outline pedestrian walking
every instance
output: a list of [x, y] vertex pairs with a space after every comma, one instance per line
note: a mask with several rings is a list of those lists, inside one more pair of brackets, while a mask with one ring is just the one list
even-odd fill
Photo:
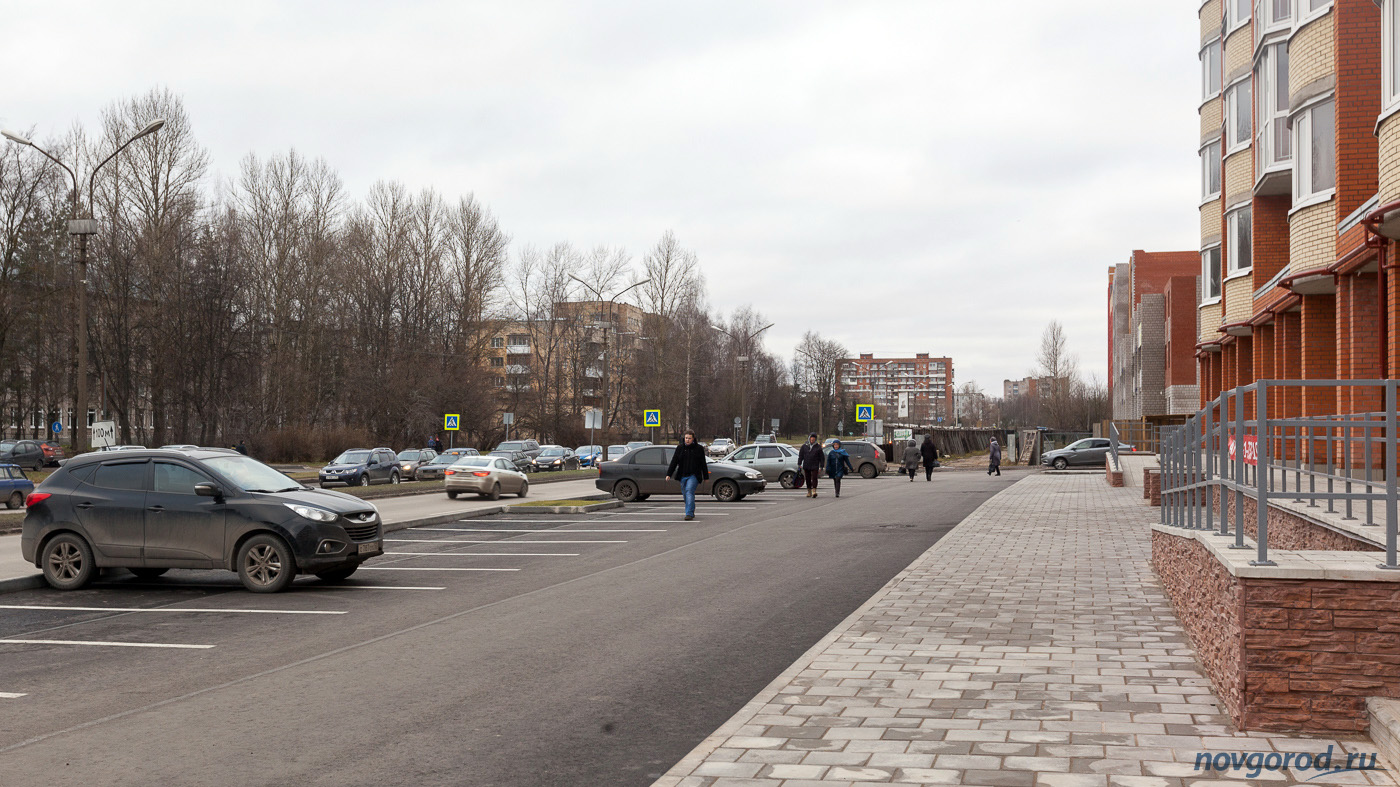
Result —
[[930, 435], [926, 434], [920, 449], [926, 476], [926, 481], [931, 481], [932, 470], [937, 466], [939, 454], [937, 448]]
[[245, 441], [241, 440], [235, 448], [236, 451], [241, 454], [247, 456], [249, 452], [246, 446]]
[[914, 481], [917, 473], [917, 469], [922, 456], [919, 447], [913, 440], [909, 440], [904, 450], [903, 458], [904, 472], [908, 475], [910, 483]]
[[1002, 450], [1000, 445], [996, 438], [992, 436], [990, 446], [988, 476], [994, 473], [1000, 477], [1000, 465], [1002, 457]]
[[682, 486], [685, 510], [684, 521], [694, 520], [695, 508], [695, 492], [700, 483], [710, 478], [704, 450], [696, 441], [694, 430], [686, 430], [681, 443], [677, 446], [667, 472], [666, 480], [678, 479]]
[[848, 453], [841, 448], [841, 441], [835, 440], [827, 452], [826, 465], [826, 472], [833, 485], [835, 498], [840, 498], [841, 480], [847, 472], [854, 472], [854, 468], [850, 462]]
[[430, 447], [437, 453], [442, 453], [444, 447], [442, 442], [439, 437], [435, 435], [430, 443]]
[[800, 448], [798, 459], [804, 474], [808, 498], [817, 498], [817, 480], [822, 469], [825, 457], [822, 446], [817, 442], [819, 436], [812, 432], [809, 436], [809, 441]]

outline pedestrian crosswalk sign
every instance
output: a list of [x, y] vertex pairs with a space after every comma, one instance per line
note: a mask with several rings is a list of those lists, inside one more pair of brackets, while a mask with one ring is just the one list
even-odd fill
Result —
[[449, 431], [455, 431], [459, 430], [459, 414], [445, 414], [444, 419], [444, 430]]
[[644, 426], [649, 428], [652, 427], [660, 427], [660, 410], [644, 410]]
[[868, 422], [873, 420], [873, 405], [864, 404], [856, 406], [856, 421], [862, 423]]

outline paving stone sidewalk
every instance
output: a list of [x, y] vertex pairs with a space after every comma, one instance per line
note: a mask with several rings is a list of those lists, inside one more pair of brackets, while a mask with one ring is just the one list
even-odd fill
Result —
[[1376, 752], [1368, 739], [1327, 739], [1234, 731], [1196, 663], [1191, 647], [1149, 565], [1149, 524], [1158, 518], [1136, 489], [1108, 488], [1102, 476], [1029, 476], [988, 501], [827, 636], [720, 729], [655, 783], [661, 787], [935, 784], [1070, 787], [1172, 787], [1193, 784], [1395, 784], [1389, 773], [1258, 770], [1196, 771], [1200, 752], [1226, 753], [1324, 753], [1331, 745], [1336, 765], [1351, 751]]

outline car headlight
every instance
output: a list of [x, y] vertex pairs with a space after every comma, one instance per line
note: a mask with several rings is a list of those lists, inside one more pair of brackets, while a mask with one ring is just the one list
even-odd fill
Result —
[[751, 479], [756, 479], [761, 478], [761, 473], [751, 470], [745, 471], [745, 477]]
[[298, 515], [306, 519], [319, 522], [333, 522], [338, 518], [338, 514], [319, 508], [289, 503], [284, 503], [284, 505]]

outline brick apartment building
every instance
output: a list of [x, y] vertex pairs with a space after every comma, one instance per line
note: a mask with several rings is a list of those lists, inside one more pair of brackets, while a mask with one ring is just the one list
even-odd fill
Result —
[[1026, 377], [1018, 380], [1003, 380], [1003, 399], [1009, 399], [1020, 396], [1037, 396], [1041, 385], [1045, 382], [1047, 378]]
[[[1400, 347], [1391, 328], [1400, 298], [1391, 270], [1392, 237], [1400, 236], [1400, 65], [1400, 3], [1395, 0], [1292, 0], [1211, 0], [1200, 7], [1203, 102], [1201, 108], [1202, 201], [1200, 205], [1202, 274], [1197, 353], [1202, 401], [1223, 389], [1261, 379], [1371, 379], [1391, 376]], [[1319, 414], [1374, 408], [1373, 401], [1338, 401], [1334, 388], [1317, 388], [1270, 405], [1276, 415]]]
[[927, 424], [952, 423], [955, 416], [954, 401], [954, 372], [952, 358], [931, 356], [927, 353], [920, 353], [911, 358], [876, 358], [872, 353], [862, 353], [858, 358], [842, 360], [837, 393], [844, 395], [850, 404], [869, 403], [876, 404], [877, 416], [891, 423]]
[[[1109, 392], [1114, 420], [1133, 420], [1156, 416], [1189, 414], [1198, 409], [1199, 397], [1194, 360], [1197, 300], [1195, 294], [1200, 256], [1195, 252], [1149, 252], [1134, 250], [1128, 261], [1109, 269]], [[1169, 286], [1177, 297], [1168, 299]]]

